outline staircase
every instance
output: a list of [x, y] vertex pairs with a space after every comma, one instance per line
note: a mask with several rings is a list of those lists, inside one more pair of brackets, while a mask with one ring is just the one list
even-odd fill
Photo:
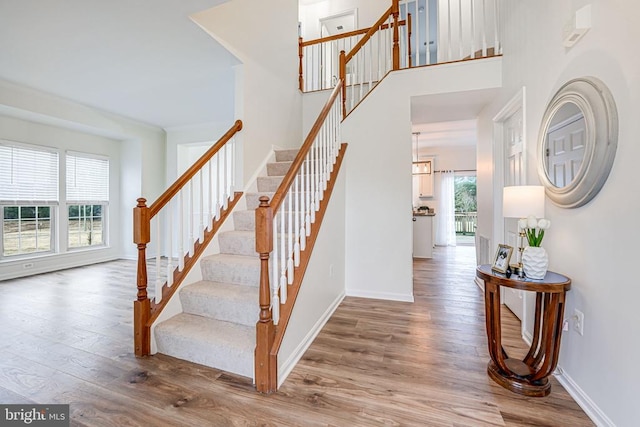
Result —
[[255, 248], [255, 212], [261, 196], [272, 197], [289, 169], [298, 150], [276, 150], [276, 161], [267, 165], [267, 176], [257, 178], [257, 192], [245, 194], [247, 209], [233, 212], [234, 230], [219, 233], [220, 253], [202, 258], [200, 264], [203, 280], [183, 287], [179, 292], [183, 312], [157, 325], [155, 331], [158, 352], [175, 357], [248, 377], [254, 378], [254, 350], [256, 346], [256, 327], [259, 311], [259, 291], [260, 263]]

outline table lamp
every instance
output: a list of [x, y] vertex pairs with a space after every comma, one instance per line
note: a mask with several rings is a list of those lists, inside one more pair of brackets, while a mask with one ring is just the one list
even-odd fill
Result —
[[[531, 215], [537, 218], [543, 218], [545, 213], [545, 190], [543, 186], [526, 186], [508, 186], [503, 188], [503, 217], [508, 218], [515, 218], [519, 219], [526, 218]], [[517, 261], [517, 265], [511, 265], [512, 272], [521, 277], [523, 276], [522, 265], [522, 254], [524, 250], [524, 239], [526, 236], [526, 232], [518, 226], [519, 238], [519, 243]]]

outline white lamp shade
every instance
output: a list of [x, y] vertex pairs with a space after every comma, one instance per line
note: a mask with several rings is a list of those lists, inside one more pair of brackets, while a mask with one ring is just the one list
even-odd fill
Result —
[[525, 218], [532, 215], [539, 219], [545, 217], [545, 190], [543, 186], [509, 186], [503, 188], [503, 217], [512, 218]]

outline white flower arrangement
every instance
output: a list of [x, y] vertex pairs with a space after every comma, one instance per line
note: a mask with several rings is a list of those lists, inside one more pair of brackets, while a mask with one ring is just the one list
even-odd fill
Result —
[[530, 246], [535, 247], [539, 247], [541, 243], [544, 236], [545, 230], [549, 229], [551, 225], [550, 220], [543, 218], [538, 220], [535, 216], [531, 215], [527, 218], [523, 218], [518, 221], [518, 226], [526, 232], [528, 242]]

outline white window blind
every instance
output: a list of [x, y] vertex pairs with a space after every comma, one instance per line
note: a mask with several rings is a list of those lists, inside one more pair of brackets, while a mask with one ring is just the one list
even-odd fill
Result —
[[67, 193], [66, 198], [67, 202], [109, 201], [109, 160], [105, 158], [91, 157], [78, 153], [67, 153], [66, 158], [66, 189]]
[[25, 201], [56, 202], [58, 198], [58, 153], [43, 149], [29, 148], [19, 145], [15, 145], [5, 141], [0, 141], [0, 201]]

